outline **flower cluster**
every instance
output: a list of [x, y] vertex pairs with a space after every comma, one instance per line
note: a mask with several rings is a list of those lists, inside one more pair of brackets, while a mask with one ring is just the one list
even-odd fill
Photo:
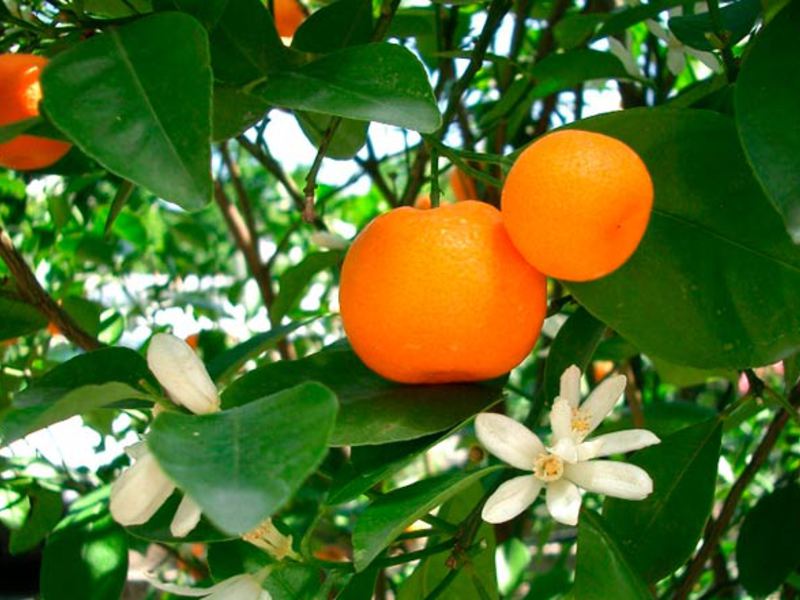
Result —
[[552, 517], [563, 524], [576, 525], [582, 500], [580, 489], [630, 500], [642, 500], [652, 492], [653, 484], [648, 474], [639, 467], [622, 462], [596, 459], [632, 451], [656, 444], [660, 441], [652, 432], [642, 429], [624, 430], [587, 439], [614, 407], [625, 388], [625, 376], [612, 376], [600, 383], [584, 402], [580, 403], [580, 369], [571, 365], [560, 379], [560, 393], [554, 402], [550, 414], [552, 432], [551, 445], [547, 448], [536, 434], [512, 419], [499, 414], [483, 413], [476, 418], [476, 435], [488, 451], [511, 466], [532, 473], [513, 478], [500, 485], [483, 506], [482, 518], [489, 523], [505, 522], [520, 514], [532, 504], [542, 490], [546, 488], [546, 506]]

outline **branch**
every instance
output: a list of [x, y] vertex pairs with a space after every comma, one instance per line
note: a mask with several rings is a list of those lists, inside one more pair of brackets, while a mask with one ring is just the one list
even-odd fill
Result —
[[87, 351], [101, 348], [102, 344], [95, 338], [88, 333], [65, 311], [60, 307], [38, 282], [35, 276], [21, 255], [13, 245], [12, 241], [5, 231], [0, 226], [0, 257], [4, 261], [15, 280], [16, 285], [22, 299], [33, 306], [46, 318], [57, 326], [64, 336], [76, 345]]
[[297, 208], [301, 211], [304, 207], [304, 201], [303, 194], [292, 179], [287, 176], [280, 165], [264, 148], [248, 139], [242, 134], [236, 137], [238, 143], [269, 172], [278, 180], [294, 202]]
[[[787, 411], [782, 409], [774, 418], [764, 436], [752, 456], [750, 461], [732, 487], [725, 500], [719, 515], [710, 527], [702, 546], [693, 559], [688, 563], [686, 573], [674, 596], [675, 600], [684, 600], [688, 598], [694, 586], [702, 574], [705, 564], [712, 555], [734, 515], [737, 507], [746, 489], [768, 457], [777, 442], [781, 432], [787, 423], [790, 415]], [[794, 407], [800, 402], [800, 384], [790, 392], [789, 400]]]

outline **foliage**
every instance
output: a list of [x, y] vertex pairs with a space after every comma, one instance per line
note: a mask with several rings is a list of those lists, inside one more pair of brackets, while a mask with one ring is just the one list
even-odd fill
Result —
[[[308, 1], [309, 16], [290, 41], [279, 38], [270, 12], [278, 0], [6, 0], [0, 3], [0, 51], [46, 54], [40, 117], [0, 126], [0, 144], [24, 132], [72, 142], [69, 155], [36, 173], [0, 170], [0, 520], [2, 567], [28, 558], [41, 562], [41, 583], [26, 584], [44, 599], [118, 598], [140, 573], [129, 559], [159, 548], [179, 582], [205, 587], [244, 573], [261, 574], [271, 598], [652, 598], [796, 596], [799, 588], [797, 455], [800, 352], [800, 130], [797, 126], [799, 0], [613, 3], [607, 0]], [[522, 147], [559, 126], [606, 133], [627, 143], [644, 159], [655, 184], [655, 206], [645, 237], [631, 260], [607, 277], [584, 283], [550, 281], [548, 319], [535, 351], [506, 378], [474, 384], [410, 386], [388, 382], [369, 370], [347, 345], [337, 311], [339, 268], [352, 237], [377, 215], [426, 194], [447, 201], [453, 168], [469, 176], [481, 199], [499, 207], [502, 180]], [[613, 371], [627, 375], [626, 404], [599, 434], [633, 426], [654, 431], [662, 441], [629, 457], [652, 476], [655, 491], [643, 502], [587, 496], [577, 528], [557, 524], [537, 505], [500, 527], [481, 522], [481, 506], [511, 473], [479, 448], [472, 420], [479, 411], [498, 410], [541, 432], [564, 370], [574, 363], [584, 371], [583, 388], [593, 389]], [[147, 522], [123, 527], [109, 513], [111, 486], [131, 461], [120, 449], [142, 439], [167, 477], [202, 509], [203, 519], [185, 538], [169, 529], [180, 500], [175, 493]], [[194, 415], [169, 401], [145, 361], [149, 337], [159, 331], [174, 331], [195, 347], [220, 392], [221, 411]], [[268, 522], [273, 541], [291, 539], [286, 556], [248, 542], [255, 527]], [[95, 444], [75, 465], [63, 421]]]

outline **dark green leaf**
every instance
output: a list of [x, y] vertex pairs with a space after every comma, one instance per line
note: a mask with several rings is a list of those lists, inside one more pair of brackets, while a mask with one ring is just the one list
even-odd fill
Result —
[[104, 309], [102, 305], [79, 296], [69, 296], [62, 299], [61, 303], [63, 308], [78, 325], [92, 337], [96, 337], [100, 329], [100, 316]]
[[362, 571], [408, 526], [430, 511], [466, 489], [483, 477], [504, 467], [498, 466], [484, 469], [467, 474], [460, 471], [427, 479], [395, 490], [375, 500], [357, 519], [353, 533], [354, 564], [357, 571]]
[[763, 597], [772, 593], [800, 564], [800, 544], [796, 543], [800, 535], [800, 513], [797, 509], [800, 504], [800, 487], [794, 482], [761, 498], [756, 506], [747, 513], [741, 527], [736, 547], [736, 558], [740, 581], [747, 591], [754, 596]]
[[261, 98], [249, 94], [236, 86], [217, 84], [214, 86], [213, 105], [213, 131], [212, 140], [217, 141], [223, 141], [238, 135], [264, 118], [269, 108], [269, 104]]
[[601, 600], [613, 598], [615, 600], [642, 600], [653, 598], [645, 583], [639, 576], [628, 561], [618, 542], [602, 518], [591, 511], [585, 510], [581, 512], [578, 529], [576, 574], [573, 592], [574, 598], [581, 600]]
[[604, 511], [605, 518], [636, 570], [649, 582], [655, 582], [674, 571], [691, 555], [701, 535], [712, 508], [721, 440], [721, 424], [716, 418], [681, 430], [662, 439], [661, 443], [636, 453], [631, 462], [643, 468], [653, 479], [654, 491], [646, 500], [634, 502], [610, 498], [606, 501]]
[[211, 74], [206, 33], [197, 21], [182, 13], [163, 13], [147, 17], [91, 38], [56, 56], [43, 72], [44, 108], [55, 124], [88, 155], [113, 172], [186, 209], [202, 208], [211, 198], [210, 150], [211, 92]]
[[641, 4], [631, 7], [625, 7], [611, 14], [602, 26], [594, 38], [598, 39], [621, 32], [635, 24], [655, 17], [662, 12], [683, 4], [685, 0], [653, 0], [645, 4]]
[[[688, 426], [697, 424], [714, 418], [718, 415], [715, 410], [695, 403], [682, 401], [650, 403], [644, 405], [643, 414], [646, 428], [662, 438], [670, 435]], [[605, 433], [634, 428], [633, 420], [630, 412], [626, 410], [621, 417], [613, 421], [608, 420], [602, 424], [599, 433]]]
[[611, 135], [631, 145], [647, 164], [655, 185], [655, 203], [648, 229], [637, 251], [628, 262], [611, 275], [592, 282], [567, 284], [582, 305], [644, 352], [680, 364], [707, 369], [722, 367], [740, 368], [774, 363], [800, 347], [800, 250], [792, 244], [781, 221], [754, 180], [742, 154], [731, 119], [705, 110], [633, 109], [579, 122], [581, 128]]
[[295, 563], [281, 562], [270, 574], [263, 586], [269, 593], [271, 600], [294, 600], [302, 598], [324, 598], [325, 596], [319, 594], [322, 582], [320, 570], [308, 565]]
[[569, 89], [590, 80], [620, 79], [631, 79], [632, 76], [617, 57], [609, 52], [586, 49], [575, 49], [563, 53], [553, 54], [536, 63], [530, 72], [530, 76], [535, 82], [532, 99], [543, 98], [559, 91]]
[[424, 68], [414, 55], [405, 48], [390, 43], [372, 43], [348, 48], [328, 54], [314, 61], [293, 70], [282, 70], [271, 75], [265, 83], [253, 90], [272, 104], [287, 108], [309, 111], [365, 121], [376, 121], [429, 133], [439, 129], [441, 118]]
[[[347, 160], [356, 155], [365, 144], [369, 123], [364, 121], [357, 121], [349, 119], [342, 119], [327, 149], [326, 157], [341, 160]], [[295, 115], [301, 128], [308, 139], [315, 147], [319, 146], [333, 117], [310, 112], [297, 111]]]
[[273, 514], [288, 500], [324, 458], [337, 411], [336, 397], [326, 388], [316, 383], [305, 383], [240, 407], [214, 414], [197, 416], [172, 413], [161, 414], [155, 421], [148, 437], [148, 445], [167, 474], [200, 505], [207, 517], [225, 532], [245, 533]]
[[605, 20], [606, 16], [600, 13], [577, 13], [572, 14], [557, 22], [554, 28], [554, 34], [558, 46], [566, 50], [574, 49], [582, 45], [591, 38], [593, 34], [597, 29], [599, 24]]
[[61, 522], [53, 534], [48, 537], [44, 551], [40, 579], [42, 600], [106, 600], [120, 597], [127, 577], [128, 559], [128, 548], [126, 535], [123, 529], [113, 521], [102, 502], [81, 510], [74, 511]]
[[578, 366], [584, 373], [606, 329], [605, 324], [595, 318], [582, 307], [572, 314], [560, 329], [550, 348], [545, 366], [544, 379], [545, 398], [549, 403], [559, 395], [560, 378], [564, 371], [572, 365]]
[[673, 17], [669, 19], [669, 28], [680, 41], [691, 47], [707, 51], [717, 50], [723, 47], [731, 47], [741, 40], [750, 33], [761, 10], [761, 4], [759, 0], [739, 0], [720, 8], [720, 14], [724, 39], [719, 39], [717, 29], [709, 12], [698, 14]]
[[750, 164], [767, 195], [780, 212], [795, 243], [800, 243], [800, 128], [788, 125], [797, 120], [797, 100], [800, 95], [800, 78], [786, 75], [800, 71], [800, 40], [796, 34], [800, 25], [800, 4], [792, 2], [758, 35], [744, 61], [735, 89], [736, 120], [741, 141]]
[[248, 373], [230, 385], [221, 396], [224, 407], [238, 406], [308, 380], [318, 381], [332, 389], [338, 397], [341, 407], [331, 441], [335, 446], [381, 444], [413, 439], [447, 429], [492, 405], [502, 397], [502, 382], [495, 381], [478, 384], [460, 384], [429, 386], [402, 385], [385, 380], [367, 368], [348, 347], [335, 347], [296, 361], [282, 361], [270, 364]]
[[0, 294], [0, 313], [3, 317], [0, 321], [0, 340], [7, 340], [32, 333], [47, 326], [47, 319], [37, 310], [29, 304], [15, 300], [5, 295]]
[[182, 497], [180, 493], [174, 493], [147, 523], [135, 526], [127, 527], [128, 532], [134, 536], [148, 541], [174, 543], [205, 542], [217, 542], [229, 540], [234, 536], [218, 531], [206, 518], [202, 517], [198, 525], [185, 536], [178, 538], [171, 533], [170, 527]]
[[123, 18], [146, 13], [152, 10], [152, 6], [150, 0], [82, 0], [83, 10], [95, 16], [110, 18]]
[[298, 304], [302, 298], [307, 287], [314, 276], [321, 272], [334, 267], [338, 265], [344, 257], [345, 252], [340, 250], [331, 250], [323, 252], [315, 252], [308, 255], [299, 263], [288, 268], [281, 276], [279, 282], [279, 291], [270, 309], [270, 317], [272, 322], [279, 323], [284, 316]]
[[61, 494], [44, 488], [35, 488], [30, 495], [31, 508], [27, 519], [22, 528], [11, 531], [9, 543], [9, 553], [14, 554], [20, 554], [33, 549], [48, 535], [61, 519], [63, 508]]
[[[221, 17], [224, 10], [230, 4], [230, 0], [153, 0], [154, 8], [158, 11], [176, 11], [185, 12], [191, 15], [199, 21], [209, 30], [213, 29]], [[243, 4], [240, 0], [239, 4]]]
[[341, 49], [349, 46], [368, 43], [371, 39], [373, 30], [372, 17], [372, 2], [368, 0], [338, 0], [313, 12], [301, 25], [297, 30], [292, 40], [292, 48], [305, 52], [316, 53], [325, 53]]
[[254, 573], [274, 560], [270, 555], [254, 545], [241, 539], [236, 539], [218, 543], [209, 544], [208, 548], [207, 559], [212, 576], [218, 582], [243, 573]]
[[4, 143], [9, 141], [26, 132], [41, 122], [41, 117], [34, 117], [0, 126], [0, 143]]

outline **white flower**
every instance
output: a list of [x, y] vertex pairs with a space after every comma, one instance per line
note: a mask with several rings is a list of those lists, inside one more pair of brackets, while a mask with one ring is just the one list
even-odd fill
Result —
[[205, 588], [195, 588], [164, 583], [152, 578], [147, 578], [152, 586], [162, 591], [181, 596], [204, 597], [208, 600], [271, 600], [271, 594], [262, 588], [262, 584], [269, 571], [269, 566], [253, 574], [241, 574], [227, 579], [211, 587]]
[[538, 496], [542, 488], [546, 488], [546, 503], [548, 511], [555, 520], [568, 525], [577, 524], [581, 503], [581, 494], [578, 488], [593, 492], [630, 500], [644, 500], [652, 491], [652, 480], [642, 468], [622, 462], [593, 459], [643, 448], [660, 442], [652, 432], [640, 428], [602, 435], [590, 440], [585, 440], [610, 412], [624, 390], [625, 376], [610, 377], [597, 386], [584, 403], [580, 404], [580, 369], [571, 365], [560, 379], [560, 394], [554, 402], [550, 415], [553, 446], [547, 449], [536, 435], [518, 422], [500, 414], [482, 413], [476, 417], [476, 435], [488, 451], [512, 466], [533, 473], [509, 479], [489, 497], [482, 511], [482, 519], [491, 523], [505, 522], [523, 512]]
[[[152, 338], [147, 355], [148, 366], [174, 402], [185, 407], [196, 414], [205, 414], [219, 411], [220, 400], [215, 386], [203, 364], [188, 344], [176, 337], [168, 334], [157, 334]], [[111, 486], [110, 510], [114, 519], [122, 525], [136, 525], [145, 523], [153, 516], [174, 491], [176, 487], [163, 471], [143, 441], [125, 450], [135, 461]], [[201, 516], [201, 509], [197, 503], [185, 494], [170, 525], [170, 532], [176, 537], [184, 537], [197, 525]]]

